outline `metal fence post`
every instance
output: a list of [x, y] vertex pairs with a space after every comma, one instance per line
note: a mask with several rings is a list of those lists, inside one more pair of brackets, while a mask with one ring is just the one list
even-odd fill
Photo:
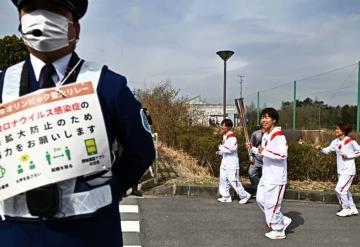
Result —
[[360, 128], [360, 110], [359, 105], [360, 107], [360, 62], [359, 60], [358, 67], [358, 80], [357, 97], [357, 110], [356, 127], [356, 132], [359, 132]]
[[294, 84], [293, 100], [293, 112], [292, 116], [293, 118], [292, 123], [292, 127], [294, 131], [296, 128], [296, 81], [295, 79]]
[[258, 90], [257, 95], [257, 124], [255, 125], [259, 125], [260, 123], [260, 93]]

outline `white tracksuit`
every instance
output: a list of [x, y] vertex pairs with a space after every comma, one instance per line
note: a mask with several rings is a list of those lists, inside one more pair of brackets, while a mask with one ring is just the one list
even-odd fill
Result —
[[[260, 153], [263, 157], [263, 161], [262, 176], [259, 183], [257, 191], [256, 199], [259, 206], [264, 213], [267, 225], [273, 230], [281, 231], [284, 227], [283, 221], [284, 217], [280, 210], [286, 184], [287, 184], [287, 164], [288, 148], [286, 139], [280, 127], [276, 127], [269, 133], [267, 132], [263, 134], [261, 146], [264, 150]], [[258, 148], [253, 147], [252, 152], [256, 154], [258, 153]]]
[[[354, 140], [347, 136], [342, 140], [337, 138], [331, 142], [329, 146], [321, 150], [324, 154], [328, 154], [334, 151], [337, 155], [337, 165], [338, 181], [335, 189], [340, 205], [344, 208], [350, 208], [355, 207], [353, 200], [352, 195], [349, 189], [356, 173], [356, 170], [354, 158], [359, 157], [360, 155], [360, 147], [358, 143]], [[342, 154], [346, 154], [348, 159], [343, 159]]]
[[222, 159], [220, 169], [219, 190], [221, 197], [230, 197], [229, 191], [231, 186], [233, 187], [240, 198], [241, 199], [245, 198], [247, 194], [242, 185], [239, 179], [239, 162], [237, 150], [237, 142], [236, 138], [233, 133], [229, 131], [223, 137], [223, 141], [221, 145], [219, 145], [219, 149], [218, 154], [222, 155]]

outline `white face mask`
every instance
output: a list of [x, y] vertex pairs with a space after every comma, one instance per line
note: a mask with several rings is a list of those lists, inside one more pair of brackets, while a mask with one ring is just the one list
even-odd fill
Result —
[[23, 40], [26, 45], [38, 51], [43, 52], [49, 52], [61, 49], [68, 46], [70, 42], [74, 41], [75, 39], [68, 40], [68, 23], [72, 23], [65, 17], [61, 15], [42, 9], [38, 9], [21, 17], [21, 31]]

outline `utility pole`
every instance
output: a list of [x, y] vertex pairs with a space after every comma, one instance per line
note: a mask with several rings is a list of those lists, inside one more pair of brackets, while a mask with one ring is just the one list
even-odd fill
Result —
[[360, 130], [360, 60], [358, 63], [358, 75], [357, 92], [357, 107], [356, 124], [356, 132], [359, 132]]
[[239, 73], [238, 77], [240, 78], [240, 98], [244, 98], [242, 96], [242, 89], [243, 77], [244, 79], [245, 75], [240, 75]]

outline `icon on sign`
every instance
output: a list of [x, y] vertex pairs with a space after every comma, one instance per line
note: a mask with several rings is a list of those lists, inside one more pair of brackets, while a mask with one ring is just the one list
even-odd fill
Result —
[[97, 154], [97, 150], [96, 143], [94, 138], [90, 139], [86, 139], [85, 142], [86, 149], [88, 156]]

